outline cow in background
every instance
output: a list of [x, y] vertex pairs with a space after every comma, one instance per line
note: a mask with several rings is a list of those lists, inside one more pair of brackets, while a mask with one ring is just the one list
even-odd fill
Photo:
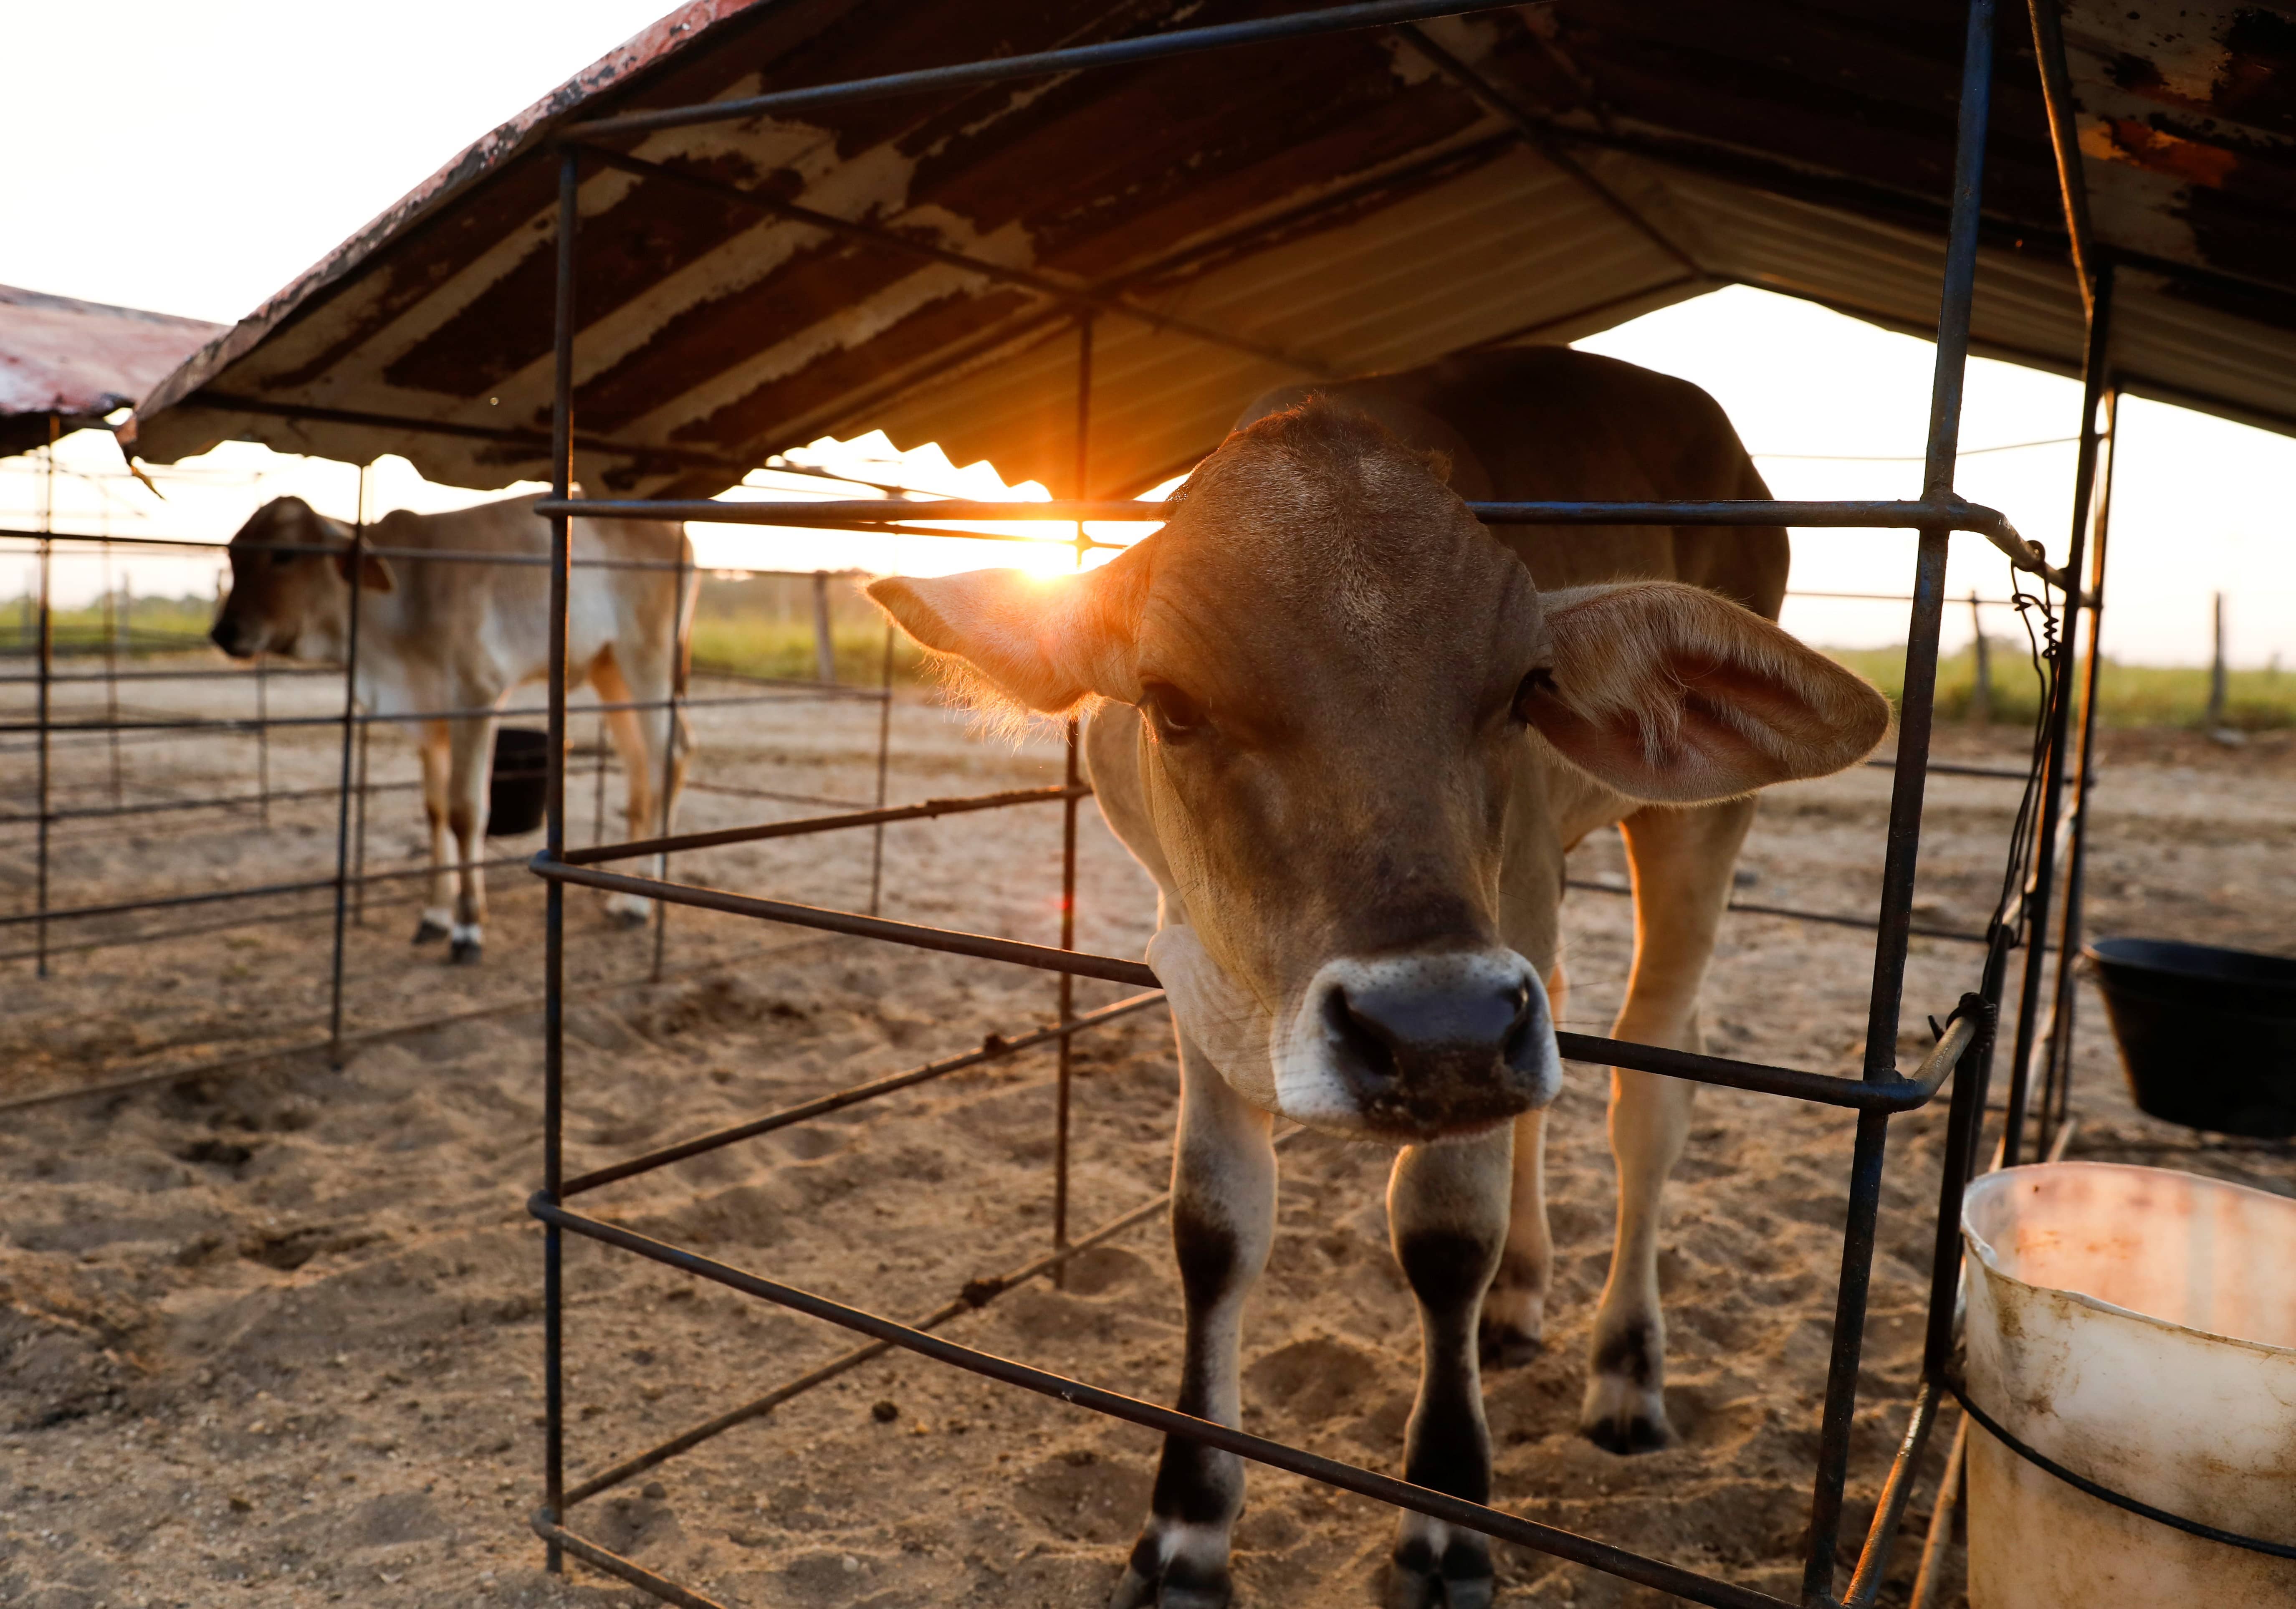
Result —
[[[497, 707], [514, 688], [549, 676], [549, 571], [546, 565], [406, 557], [406, 549], [547, 559], [551, 528], [523, 497], [431, 515], [396, 510], [370, 527], [360, 574], [356, 701], [379, 717], [470, 710], [472, 715], [416, 722], [432, 872], [415, 943], [449, 938], [452, 961], [472, 964], [481, 956], [486, 901], [482, 865]], [[572, 521], [567, 645], [569, 691], [586, 684], [611, 707], [606, 717], [626, 775], [628, 836], [637, 839], [668, 831], [691, 737], [667, 703], [685, 673], [698, 578], [682, 525], [578, 518]], [[348, 655], [352, 529], [291, 497], [275, 499], [252, 514], [229, 545], [234, 584], [209, 635], [225, 653], [244, 659], [263, 652], [339, 667]], [[628, 926], [644, 923], [652, 902], [619, 892], [606, 902], [611, 915]], [[639, 561], [666, 568], [585, 566], [594, 560]]]

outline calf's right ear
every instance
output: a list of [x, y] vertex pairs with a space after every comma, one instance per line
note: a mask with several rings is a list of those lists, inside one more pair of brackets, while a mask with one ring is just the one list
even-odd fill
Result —
[[1129, 701], [1138, 698], [1136, 643], [1146, 558], [1136, 546], [1103, 567], [1078, 574], [1046, 577], [1015, 570], [979, 571], [937, 578], [884, 578], [867, 587], [867, 593], [915, 642], [959, 667], [982, 691], [1034, 711], [1063, 714], [1094, 694]]

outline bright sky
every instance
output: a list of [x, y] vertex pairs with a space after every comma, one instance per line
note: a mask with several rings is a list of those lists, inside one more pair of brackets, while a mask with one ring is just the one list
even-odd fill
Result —
[[[0, 138], [24, 158], [0, 168], [0, 283], [228, 322], [243, 316], [486, 130], [547, 92], [667, 10], [668, 0], [400, 0], [386, 11], [270, 0], [117, 0], [102, 6], [11, 7], [0, 19], [0, 52], [17, 68], [0, 103]], [[2224, 590], [2235, 664], [2296, 654], [2296, 550], [2285, 488], [2296, 482], [2296, 442], [2171, 407], [2124, 402], [2107, 647], [2131, 661], [2205, 661], [2210, 593]], [[1691, 378], [1720, 398], [1781, 497], [1914, 496], [1928, 399], [1929, 346], [1784, 298], [1733, 289], [1634, 322], [1580, 345]], [[357, 477], [350, 469], [233, 444], [166, 477], [167, 503], [119, 479], [120, 460], [107, 437], [86, 433], [66, 445], [55, 488], [58, 528], [224, 537], [260, 498], [294, 490], [332, 514], [353, 513]], [[2071, 436], [2078, 425], [2078, 385], [2007, 365], [1972, 365], [1963, 441], [1972, 449]], [[1959, 488], [2062, 554], [2073, 448], [2053, 444], [1966, 458]], [[1901, 533], [1796, 532], [1795, 587], [1813, 591], [1904, 593], [1913, 538]], [[791, 534], [775, 540], [768, 563], [935, 571], [1014, 562], [1012, 546]], [[1901, 605], [1795, 598], [1786, 623], [1812, 641], [1848, 645], [1902, 640]], [[454, 507], [474, 495], [424, 483], [401, 461], [386, 460], [369, 474], [368, 509]], [[911, 484], [965, 496], [997, 496], [1003, 485], [988, 465], [956, 468], [933, 454], [900, 467]], [[2006, 563], [1978, 538], [1962, 538], [1950, 577], [1957, 592], [2004, 596]], [[0, 521], [37, 519], [45, 492], [32, 461], [0, 460]], [[133, 565], [139, 593], [208, 591], [215, 564], [200, 558]], [[818, 453], [825, 466], [888, 480], [882, 439]], [[57, 576], [59, 602], [93, 595], [101, 578], [91, 560]], [[729, 538], [697, 529], [702, 562], [730, 558]], [[0, 598], [24, 584], [0, 569]]]

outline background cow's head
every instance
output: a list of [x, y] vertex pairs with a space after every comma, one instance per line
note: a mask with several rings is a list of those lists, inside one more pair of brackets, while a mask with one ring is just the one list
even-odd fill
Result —
[[[351, 529], [318, 514], [299, 497], [273, 499], [253, 513], [230, 542], [233, 586], [209, 635], [218, 647], [236, 659], [265, 652], [312, 660], [340, 659], [348, 636]], [[378, 594], [392, 591], [393, 579], [389, 564], [372, 554], [363, 556], [362, 590]]]
[[1754, 614], [1709, 592], [1665, 582], [1626, 582], [1540, 595], [1522, 562], [1483, 529], [1444, 480], [1444, 467], [1358, 415], [1316, 401], [1238, 430], [1190, 479], [1164, 529], [1096, 571], [1050, 581], [1008, 571], [876, 582], [870, 593], [922, 644], [952, 659], [990, 696], [1052, 714], [1102, 700], [1134, 706], [1145, 807], [1187, 927], [1166, 930], [1151, 953], [1182, 1025], [1249, 1098], [1324, 1129], [1414, 1140], [1476, 1132], [1554, 1097], [1560, 1072], [1541, 973], [1552, 964], [1561, 890], [1558, 800], [1597, 787], [1651, 801], [1710, 801], [1853, 764], [1883, 735], [1889, 706], [1875, 690]]

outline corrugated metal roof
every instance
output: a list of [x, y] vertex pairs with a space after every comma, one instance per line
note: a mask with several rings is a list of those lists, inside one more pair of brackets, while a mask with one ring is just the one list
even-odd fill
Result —
[[194, 351], [223, 332], [223, 326], [195, 320], [0, 285], [0, 456], [47, 442], [52, 415], [64, 431], [83, 427], [144, 395]]
[[[1964, 22], [1955, 0], [1560, 0], [1397, 32], [1370, 32], [598, 140], [624, 167], [589, 166], [583, 184], [577, 473], [595, 491], [706, 494], [780, 447], [873, 428], [1069, 489], [1078, 290], [1153, 312], [1095, 317], [1092, 491], [1121, 494], [1186, 466], [1252, 396], [1274, 383], [1410, 365], [1480, 343], [1570, 339], [1724, 283], [1760, 284], [1915, 332], [1933, 324]], [[348, 460], [399, 451], [436, 479], [482, 487], [542, 473], [548, 406], [555, 136], [598, 117], [1300, 9], [1238, 0], [714, 0], [680, 11], [476, 146], [164, 383], [138, 412], [136, 452], [168, 462], [236, 434]], [[2128, 388], [2296, 431], [2295, 24], [2251, 4], [2072, 0], [2063, 14], [2096, 233], [2122, 263], [2116, 351]], [[1980, 349], [2062, 369], [2078, 365], [2082, 336], [2033, 52], [2021, 6], [2002, 19], [1975, 341]], [[950, 252], [1022, 275], [1025, 283], [964, 267]]]

